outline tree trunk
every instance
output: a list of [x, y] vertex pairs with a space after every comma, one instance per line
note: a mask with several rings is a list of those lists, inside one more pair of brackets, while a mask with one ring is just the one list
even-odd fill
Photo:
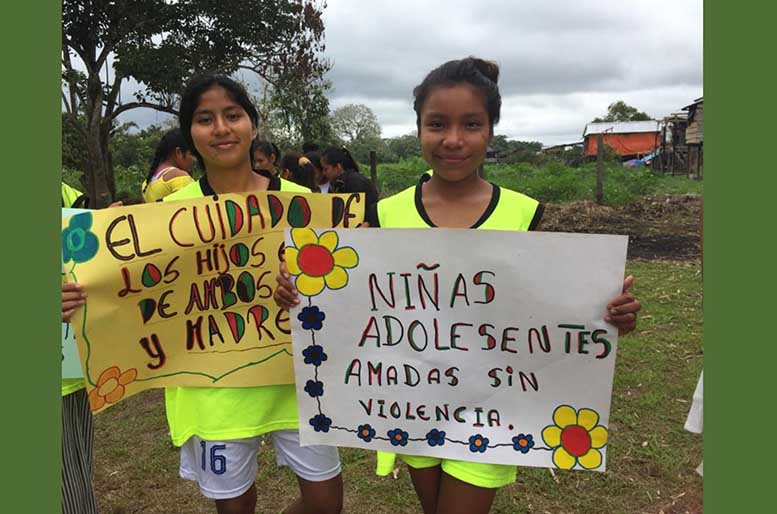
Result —
[[87, 140], [86, 179], [91, 206], [98, 208], [106, 207], [111, 203], [114, 193], [113, 177], [107, 147], [107, 140], [102, 133], [99, 123], [96, 127], [90, 122], [87, 132]]
[[86, 146], [87, 150], [85, 175], [90, 199], [90, 206], [97, 208], [107, 207], [111, 203], [115, 193], [115, 187], [108, 147], [110, 136], [111, 120], [103, 118], [103, 100], [102, 85], [98, 76], [90, 75], [88, 79], [88, 99], [86, 109], [87, 124], [86, 129]]

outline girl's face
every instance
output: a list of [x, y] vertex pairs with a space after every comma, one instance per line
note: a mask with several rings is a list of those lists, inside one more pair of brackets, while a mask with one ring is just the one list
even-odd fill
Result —
[[326, 178], [327, 181], [331, 182], [337, 179], [344, 171], [342, 165], [338, 163], [339, 164], [334, 165], [329, 163], [325, 158], [321, 158], [322, 171], [322, 175]]
[[243, 166], [250, 161], [250, 147], [256, 131], [246, 111], [236, 102], [232, 99], [227, 90], [220, 86], [214, 86], [202, 94], [193, 115], [191, 130], [191, 135], [196, 148], [208, 169], [216, 167], [221, 168], [231, 168]]
[[475, 87], [465, 83], [447, 87], [437, 87], [428, 95], [421, 110], [419, 138], [423, 157], [434, 170], [434, 175], [451, 182], [458, 182], [473, 175], [484, 160], [492, 134], [484, 97]]
[[179, 169], [183, 170], [189, 173], [192, 171], [194, 164], [194, 159], [193, 154], [189, 151], [182, 151], [180, 148], [176, 148], [175, 153], [174, 165]]
[[274, 170], [274, 165], [271, 157], [267, 155], [263, 152], [257, 149], [254, 153], [254, 165], [255, 169], [270, 170], [270, 171]]

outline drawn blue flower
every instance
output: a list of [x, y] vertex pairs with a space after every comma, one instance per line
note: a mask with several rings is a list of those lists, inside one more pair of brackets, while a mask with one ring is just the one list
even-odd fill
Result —
[[514, 450], [518, 451], [522, 453], [527, 454], [530, 450], [535, 444], [533, 440], [533, 436], [530, 434], [519, 434], [512, 438], [513, 446]]
[[96, 235], [89, 230], [93, 221], [91, 211], [74, 215], [70, 218], [68, 227], [62, 231], [62, 248], [63, 262], [67, 263], [72, 260], [76, 263], [81, 263], [86, 262], [94, 257], [98, 251], [99, 241]]
[[398, 428], [393, 430], [389, 430], [387, 434], [392, 445], [395, 446], [406, 446], [409, 437], [407, 432]]
[[304, 390], [313, 398], [323, 396], [324, 391], [323, 387], [323, 383], [320, 381], [307, 380]]
[[489, 442], [488, 438], [484, 437], [480, 434], [469, 437], [469, 447], [470, 451], [474, 453], [478, 452], [483, 453], [486, 451]]
[[322, 362], [327, 360], [327, 354], [323, 351], [323, 347], [319, 345], [312, 345], [303, 350], [304, 362], [306, 364], [312, 364], [315, 366], [319, 366]]
[[316, 432], [328, 432], [332, 421], [331, 419], [323, 414], [317, 414], [308, 421], [313, 427]]
[[426, 435], [426, 439], [429, 446], [442, 446], [445, 442], [446, 431], [441, 431], [437, 429], [431, 429]]
[[305, 330], [313, 330], [317, 331], [322, 329], [322, 322], [326, 316], [324, 312], [319, 310], [319, 307], [315, 306], [307, 306], [302, 308], [301, 312], [298, 315], [298, 320], [302, 322], [302, 328]]
[[367, 424], [363, 424], [358, 426], [357, 432], [357, 436], [361, 439], [366, 442], [370, 442], [374, 438], [376, 433], [375, 429], [370, 426], [372, 425]]

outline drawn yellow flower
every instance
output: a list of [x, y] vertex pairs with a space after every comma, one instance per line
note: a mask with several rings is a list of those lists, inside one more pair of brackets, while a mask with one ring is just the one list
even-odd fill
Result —
[[291, 234], [294, 245], [285, 248], [285, 259], [289, 273], [296, 276], [296, 288], [303, 296], [314, 296], [319, 294], [326, 288], [334, 290], [340, 289], [346, 286], [348, 282], [348, 275], [345, 268], [353, 268], [357, 266], [359, 261], [358, 255], [354, 249], [349, 247], [342, 247], [338, 248], [339, 240], [337, 233], [330, 230], [317, 235], [312, 229], [306, 228], [292, 229]]
[[594, 469], [600, 466], [602, 462], [602, 455], [599, 450], [607, 444], [608, 432], [604, 426], [598, 425], [599, 417], [598, 413], [590, 409], [582, 408], [578, 411], [567, 405], [563, 405], [556, 408], [553, 415], [554, 425], [549, 425], [542, 430], [542, 438], [549, 447], [554, 448], [552, 459], [554, 464], [561, 469], [571, 469], [577, 464], [586, 469]]

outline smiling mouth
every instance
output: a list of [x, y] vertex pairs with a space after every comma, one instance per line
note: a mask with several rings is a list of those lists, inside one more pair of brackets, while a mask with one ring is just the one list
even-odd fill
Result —
[[220, 149], [226, 149], [236, 145], [238, 143], [234, 141], [230, 141], [228, 142], [223, 142], [214, 144], [213, 146]]
[[442, 155], [438, 156], [439, 159], [445, 162], [454, 163], [462, 162], [468, 159], [468, 156], [460, 156], [462, 157], [454, 156], [440, 156]]

